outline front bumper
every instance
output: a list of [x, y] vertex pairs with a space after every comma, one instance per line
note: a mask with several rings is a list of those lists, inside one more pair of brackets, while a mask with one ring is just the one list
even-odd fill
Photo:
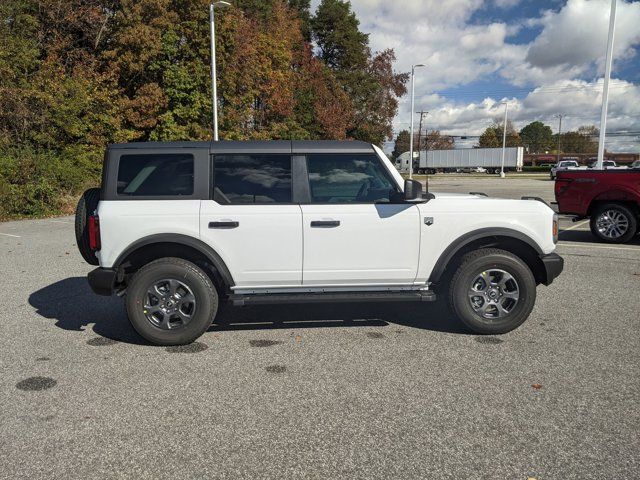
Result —
[[99, 295], [109, 296], [114, 293], [117, 277], [117, 270], [106, 268], [97, 268], [88, 273], [88, 282], [93, 292]]
[[549, 253], [551, 254], [541, 255], [540, 258], [543, 264], [545, 272], [545, 277], [542, 282], [545, 285], [550, 285], [556, 277], [558, 277], [563, 270], [564, 264], [564, 259], [556, 253]]

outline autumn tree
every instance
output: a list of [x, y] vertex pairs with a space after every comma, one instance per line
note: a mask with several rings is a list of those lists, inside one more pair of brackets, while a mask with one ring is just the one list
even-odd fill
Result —
[[408, 74], [404, 73], [398, 74], [392, 68], [396, 57], [392, 49], [372, 54], [368, 42], [368, 36], [359, 30], [359, 22], [351, 8], [350, 2], [341, 0], [323, 0], [311, 20], [312, 37], [317, 45], [319, 57], [333, 72], [353, 104], [354, 112], [353, 123], [346, 134], [350, 137], [379, 144], [392, 135], [392, 122], [398, 107], [397, 98], [405, 94]]
[[410, 147], [410, 135], [408, 130], [401, 130], [396, 137], [395, 142], [394, 148], [392, 152], [392, 159], [394, 160], [398, 158], [402, 153], [409, 151]]
[[580, 127], [575, 131], [570, 131], [561, 135], [561, 150], [566, 153], [587, 154], [596, 153], [598, 149], [598, 144], [597, 139], [599, 135], [599, 131], [594, 125]]
[[446, 135], [442, 135], [439, 130], [432, 130], [428, 131], [423, 139], [424, 143], [424, 148], [428, 150], [448, 150], [454, 148], [454, 140], [452, 136]]
[[552, 148], [553, 142], [553, 134], [551, 128], [539, 121], [535, 121], [523, 127], [520, 131], [520, 136], [522, 144], [528, 148], [530, 153], [542, 153]]
[[[504, 121], [494, 121], [490, 126], [486, 128], [479, 138], [478, 147], [483, 148], [497, 148], [502, 147], [503, 143]], [[521, 140], [519, 135], [513, 126], [512, 122], [508, 119], [507, 123], [506, 142], [506, 147], [514, 147], [521, 146]]]
[[[105, 144], [113, 142], [160, 140], [206, 140], [212, 138], [208, 0], [3, 0], [0, 4], [0, 201], [0, 217], [23, 214], [36, 215], [61, 211], [82, 188], [97, 183]], [[397, 98], [405, 93], [406, 76], [392, 70], [395, 59], [392, 50], [372, 54], [347, 1], [325, 0], [316, 16], [310, 18], [309, 0], [239, 0], [216, 14], [216, 35], [221, 139], [364, 139], [378, 144], [391, 135], [391, 122], [397, 110]], [[312, 31], [318, 46], [317, 55], [311, 43]]]

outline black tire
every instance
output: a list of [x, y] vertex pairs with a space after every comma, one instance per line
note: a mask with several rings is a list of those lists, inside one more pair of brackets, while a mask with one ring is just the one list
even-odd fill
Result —
[[[623, 204], [615, 203], [604, 203], [595, 208], [590, 217], [590, 227], [593, 235], [602, 242], [615, 244], [628, 242], [633, 238], [638, 231], [638, 221], [635, 212]], [[613, 230], [608, 236], [606, 232], [599, 229], [604, 227], [602, 218], [608, 212], [615, 212], [619, 219], [625, 221], [627, 230], [623, 234], [616, 236]]]
[[75, 214], [75, 227], [76, 243], [80, 253], [86, 262], [92, 265], [98, 265], [99, 263], [94, 251], [90, 250], [88, 231], [88, 220], [89, 216], [94, 214], [100, 199], [100, 188], [92, 188], [85, 191], [78, 202]]
[[[146, 265], [134, 274], [128, 286], [125, 300], [128, 317], [133, 327], [143, 338], [156, 345], [182, 345], [191, 343], [202, 335], [210, 326], [217, 312], [218, 306], [218, 294], [215, 287], [206, 273], [194, 264], [183, 259], [169, 257], [156, 260]], [[185, 324], [181, 324], [179, 318], [170, 330], [154, 324], [148, 316], [150, 311], [145, 309], [145, 305], [148, 301], [148, 290], [165, 279], [175, 280], [187, 287], [194, 298], [193, 310], [191, 314], [191, 319]], [[159, 313], [160, 317], [165, 317], [164, 313]], [[183, 292], [190, 293], [183, 288]]]
[[[449, 306], [453, 314], [472, 331], [479, 334], [500, 334], [509, 332], [520, 326], [529, 316], [535, 303], [536, 295], [536, 281], [530, 269], [520, 258], [509, 252], [503, 250], [486, 248], [474, 251], [464, 256], [461, 263], [452, 277], [449, 290]], [[502, 271], [511, 275], [517, 284], [518, 296], [517, 302], [510, 308], [508, 313], [499, 318], [486, 318], [473, 308], [469, 292], [474, 280], [484, 272], [488, 272], [493, 269]], [[502, 306], [508, 306], [511, 301], [506, 298], [497, 297]], [[486, 303], [489, 298], [485, 295], [482, 299], [487, 298]]]

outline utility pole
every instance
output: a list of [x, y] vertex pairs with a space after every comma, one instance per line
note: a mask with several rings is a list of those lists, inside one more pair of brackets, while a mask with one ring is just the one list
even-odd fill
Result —
[[564, 115], [562, 114], [558, 114], [554, 116], [559, 119], [558, 135], [557, 150], [557, 164], [559, 164], [560, 160], [560, 152], [561, 140], [561, 136], [562, 130], [561, 132], [562, 124], [562, 119]]
[[[421, 143], [421, 133], [422, 129], [423, 117], [427, 115], [429, 111], [422, 111], [418, 112], [414, 112], [420, 114], [419, 128], [418, 133], [417, 147], [418, 153], [418, 162], [420, 157]], [[426, 132], [425, 133], [425, 142], [427, 137]]]
[[501, 168], [500, 177], [505, 178], [504, 168], [506, 149], [506, 134], [507, 128], [508, 102], [504, 102], [505, 108], [504, 118], [503, 135], [502, 157], [501, 158]]
[[616, 0], [611, 0], [610, 21], [608, 36], [604, 81], [603, 86], [603, 95], [601, 113], [600, 130], [597, 163], [596, 169], [603, 169], [604, 151], [604, 147], [606, 131], [606, 124], [608, 104], [609, 83], [611, 74], [612, 60], [616, 14]]

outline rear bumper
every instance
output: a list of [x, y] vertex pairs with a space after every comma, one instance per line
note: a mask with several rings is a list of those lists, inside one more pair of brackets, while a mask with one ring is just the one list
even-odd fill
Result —
[[114, 293], [117, 275], [117, 271], [109, 268], [97, 268], [88, 273], [88, 282], [93, 292], [99, 295], [109, 296]]
[[556, 277], [558, 277], [563, 270], [564, 264], [564, 259], [556, 253], [549, 253], [551, 254], [541, 255], [540, 258], [543, 264], [545, 271], [545, 278], [542, 283], [545, 285], [550, 285]]

